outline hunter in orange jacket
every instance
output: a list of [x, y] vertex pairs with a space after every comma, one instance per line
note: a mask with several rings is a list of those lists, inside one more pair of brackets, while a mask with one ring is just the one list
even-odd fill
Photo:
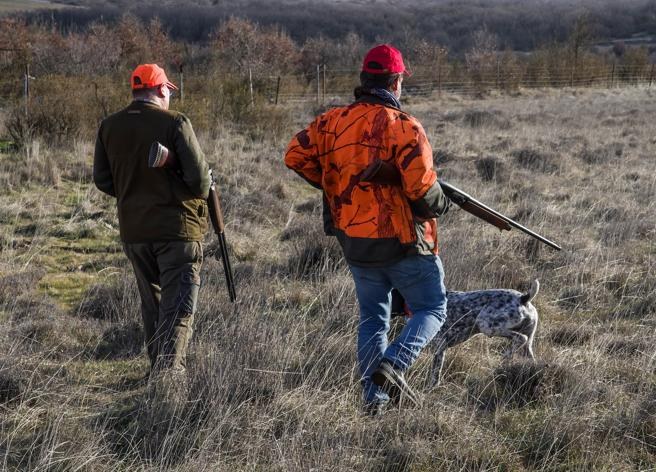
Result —
[[[327, 233], [337, 236], [352, 274], [360, 308], [357, 352], [363, 390], [364, 412], [372, 416], [382, 413], [390, 401], [395, 404], [405, 397], [416, 405], [419, 398], [405, 380], [404, 373], [414, 362], [422, 349], [438, 332], [446, 317], [446, 292], [443, 268], [437, 252], [436, 218], [448, 210], [450, 200], [442, 193], [433, 164], [432, 151], [423, 128], [417, 120], [400, 109], [401, 86], [406, 69], [400, 51], [390, 45], [379, 45], [370, 50], [365, 57], [360, 77], [361, 85], [355, 91], [356, 101], [351, 106], [335, 108], [321, 115], [290, 141], [284, 163], [312, 185], [323, 190], [324, 224]], [[388, 338], [390, 323], [392, 289], [398, 289], [414, 315], [392, 343]]]
[[[377, 97], [366, 94], [350, 106], [331, 109], [320, 116], [291, 140], [285, 156], [285, 164], [314, 186], [323, 190], [330, 220], [327, 224], [327, 232], [338, 237], [348, 262], [356, 265], [371, 266], [387, 264], [408, 255], [437, 253], [436, 219], [429, 216], [440, 216], [448, 207], [448, 201], [441, 191], [433, 165], [432, 150], [422, 126], [415, 118]], [[401, 177], [401, 186], [368, 182], [363, 178], [380, 159], [395, 166]]]

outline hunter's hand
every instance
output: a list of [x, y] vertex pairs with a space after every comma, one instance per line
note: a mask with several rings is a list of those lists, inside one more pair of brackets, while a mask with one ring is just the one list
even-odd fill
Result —
[[460, 194], [456, 193], [453, 193], [447, 197], [450, 201], [450, 202], [454, 203], [459, 206], [467, 202], [467, 198]]

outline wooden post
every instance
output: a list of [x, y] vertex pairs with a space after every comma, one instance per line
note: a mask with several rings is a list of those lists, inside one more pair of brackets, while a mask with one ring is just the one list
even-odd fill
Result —
[[324, 63], [322, 67], [323, 77], [322, 97], [322, 104], [325, 104], [326, 96], [326, 66]]
[[438, 73], [437, 79], [438, 97], [441, 97], [442, 92], [442, 88], [441, 84], [442, 80], [442, 72], [441, 59], [438, 55], [437, 70], [437, 75]]
[[249, 66], [249, 87], [251, 102], [251, 106], [255, 105], [254, 104], [254, 96], [253, 87], [252, 74], [252, 70]]
[[277, 105], [278, 104], [280, 88], [281, 81], [281, 77], [279, 76], [278, 75], [276, 89], [275, 101], [275, 105]]
[[29, 115], [29, 111], [30, 89], [30, 80], [35, 78], [30, 75], [29, 63], [25, 64], [24, 83], [24, 89], [25, 113], [26, 119]]
[[651, 88], [653, 80], [654, 74], [654, 64], [652, 64], [650, 72], [649, 85], [650, 89]]
[[181, 64], [179, 68], [180, 85], [179, 90], [180, 88], [180, 104], [182, 105], [184, 102], [184, 76], [183, 67]]
[[317, 65], [316, 67], [316, 71], [317, 91], [317, 95], [316, 96], [318, 105], [320, 102], [320, 65]]
[[571, 72], [570, 83], [570, 87], [572, 87], [574, 86], [574, 82], [575, 66], [572, 66]]
[[612, 66], [610, 80], [610, 88], [613, 88], [614, 84], [615, 68], [615, 63], [613, 63]]
[[497, 57], [496, 66], [497, 64], [496, 77], [496, 88], [499, 89], [501, 88], [500, 83], [500, 62], [498, 58]]

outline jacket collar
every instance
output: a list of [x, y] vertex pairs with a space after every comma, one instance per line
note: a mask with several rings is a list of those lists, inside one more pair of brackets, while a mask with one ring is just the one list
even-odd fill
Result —
[[[370, 104], [381, 105], [398, 110], [401, 110], [400, 106], [397, 106], [390, 101], [392, 100], [387, 100], [383, 99], [380, 95], [373, 94], [370, 90], [360, 87], [356, 87], [354, 91], [355, 99], [356, 97], [355, 103], [365, 103]], [[396, 103], [400, 104], [397, 99]]]

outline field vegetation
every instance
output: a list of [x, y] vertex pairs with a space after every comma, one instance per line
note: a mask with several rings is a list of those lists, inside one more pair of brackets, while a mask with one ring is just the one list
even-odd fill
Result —
[[[238, 305], [229, 304], [219, 262], [207, 256], [186, 394], [172, 403], [142, 381], [147, 367], [142, 347], [137, 296], [131, 272], [120, 250], [113, 204], [90, 185], [91, 145], [83, 140], [71, 150], [36, 140], [23, 150], [2, 153], [0, 318], [4, 348], [0, 358], [0, 463], [8, 470], [649, 470], [656, 459], [656, 420], [654, 351], [656, 320], [654, 132], [654, 89], [536, 91], [477, 100], [455, 96], [406, 104], [426, 124], [440, 174], [512, 217], [563, 244], [563, 252], [554, 252], [519, 234], [502, 234], [461, 212], [452, 212], [439, 225], [448, 288], [461, 290], [496, 287], [524, 288], [537, 276], [543, 285], [536, 302], [541, 318], [536, 344], [538, 363], [501, 363], [502, 340], [477, 339], [448, 352], [445, 382], [436, 390], [423, 390], [424, 407], [370, 419], [360, 416], [354, 346], [358, 315], [352, 283], [334, 240], [321, 235], [320, 196], [283, 167], [281, 157], [287, 138], [316, 112], [305, 107], [277, 107], [267, 134], [228, 127], [199, 130], [208, 159], [219, 174], [240, 298]], [[411, 382], [422, 390], [430, 361], [429, 349], [412, 372]], [[215, 243], [208, 237], [207, 253]]]
[[[373, 419], [361, 416], [354, 342], [358, 318], [353, 284], [335, 240], [322, 235], [320, 195], [283, 166], [282, 155], [289, 138], [328, 105], [309, 102], [270, 102], [256, 87], [251, 99], [242, 64], [266, 64], [281, 73], [298, 73], [309, 50], [281, 31], [239, 20], [223, 23], [210, 46], [171, 39], [159, 21], [145, 24], [128, 15], [115, 26], [97, 24], [87, 30], [62, 34], [58, 29], [5, 18], [0, 29], [3, 44], [29, 45], [0, 53], [0, 95], [5, 97], [0, 113], [0, 341], [0, 468], [7, 471], [212, 470], [494, 471], [653, 470], [656, 459], [656, 204], [656, 124], [656, 85], [615, 82], [611, 88], [477, 89], [474, 94], [408, 95], [403, 105], [422, 121], [432, 143], [438, 174], [500, 211], [563, 245], [558, 253], [517, 232], [501, 233], [461, 211], [452, 211], [438, 225], [448, 289], [513, 288], [524, 291], [535, 277], [542, 285], [535, 303], [540, 315], [535, 348], [538, 362], [501, 362], [505, 341], [480, 337], [447, 352], [443, 385], [434, 390], [425, 385], [432, 354], [428, 348], [411, 372], [409, 381], [423, 393], [424, 406]], [[147, 381], [137, 290], [119, 241], [114, 202], [92, 187], [91, 172], [94, 132], [100, 119], [129, 102], [127, 76], [136, 62], [161, 62], [174, 72], [177, 57], [182, 57], [186, 95], [171, 104], [190, 115], [207, 158], [218, 176], [240, 301], [229, 303], [220, 263], [212, 257], [216, 243], [209, 235], [186, 388], [171, 396]], [[624, 56], [595, 56], [574, 29], [566, 42], [535, 53], [545, 67], [559, 60], [622, 61]], [[490, 51], [471, 48], [469, 57], [450, 63], [472, 78]], [[355, 68], [367, 41], [340, 42]], [[20, 79], [27, 63], [34, 76], [26, 109]], [[246, 47], [250, 43], [289, 45], [278, 57], [268, 49]], [[239, 32], [251, 34], [239, 49]]]

